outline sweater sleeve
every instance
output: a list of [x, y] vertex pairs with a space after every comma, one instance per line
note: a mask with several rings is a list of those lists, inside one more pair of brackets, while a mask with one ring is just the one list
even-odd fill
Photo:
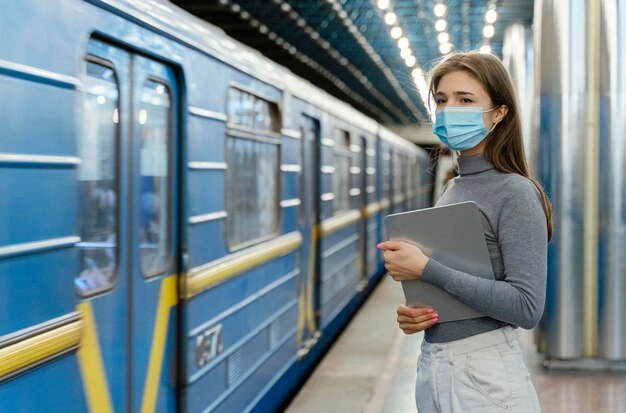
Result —
[[421, 280], [443, 289], [463, 303], [492, 318], [525, 328], [532, 328], [537, 324], [543, 312], [546, 290], [547, 264], [547, 231], [544, 211], [536, 189], [531, 182], [527, 181], [532, 188], [525, 183], [513, 185], [506, 194], [498, 220], [498, 242], [504, 265], [504, 280], [491, 280], [475, 276], [450, 268], [431, 258], [424, 269]]

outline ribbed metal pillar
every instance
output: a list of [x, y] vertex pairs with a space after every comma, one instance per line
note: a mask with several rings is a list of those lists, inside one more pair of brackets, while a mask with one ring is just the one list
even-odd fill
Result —
[[532, 34], [530, 28], [522, 24], [517, 23], [509, 26], [505, 29], [503, 40], [503, 62], [511, 76], [514, 85], [519, 99], [519, 105], [522, 121], [523, 132], [525, 151], [531, 170], [534, 170], [534, 154], [536, 153], [532, 136], [533, 123], [531, 121], [534, 115], [532, 111], [533, 104], [534, 64], [534, 53], [532, 39]]
[[554, 208], [554, 236], [549, 246], [548, 263], [548, 284], [546, 308], [539, 332], [540, 349], [549, 358], [567, 359], [583, 357], [583, 244], [584, 232], [583, 211], [585, 104], [585, 0], [538, 0], [535, 4], [535, 34], [536, 78], [539, 96], [539, 121], [537, 133], [537, 175], [545, 186]]
[[626, 4], [621, 0], [603, 0], [601, 14], [601, 62], [600, 131], [600, 169], [599, 212], [600, 216], [599, 229], [600, 248], [599, 261], [599, 356], [611, 360], [626, 359], [626, 84], [626, 49]]

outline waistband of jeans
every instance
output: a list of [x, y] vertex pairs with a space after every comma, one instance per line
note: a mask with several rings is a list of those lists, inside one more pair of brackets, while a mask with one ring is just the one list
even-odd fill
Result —
[[459, 355], [469, 353], [480, 350], [484, 348], [500, 344], [506, 344], [512, 348], [516, 345], [517, 341], [515, 330], [511, 325], [455, 341], [441, 343], [430, 343], [425, 340], [422, 343], [421, 350], [424, 355], [435, 355], [441, 353], [443, 354], [451, 352], [455, 355]]

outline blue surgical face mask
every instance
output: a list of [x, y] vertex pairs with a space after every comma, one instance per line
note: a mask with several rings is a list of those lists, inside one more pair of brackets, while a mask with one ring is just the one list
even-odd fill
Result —
[[497, 107], [485, 111], [480, 107], [445, 107], [436, 111], [436, 119], [433, 125], [433, 131], [446, 146], [453, 150], [462, 151], [475, 147], [494, 129], [497, 124], [495, 122], [491, 129], [487, 129], [483, 120], [483, 113], [494, 111]]

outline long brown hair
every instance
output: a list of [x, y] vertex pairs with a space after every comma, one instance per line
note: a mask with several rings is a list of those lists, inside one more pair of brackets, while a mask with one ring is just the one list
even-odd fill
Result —
[[507, 173], [516, 173], [529, 179], [538, 189], [542, 198], [548, 233], [548, 240], [552, 239], [552, 211], [551, 204], [542, 187], [529, 171], [524, 149], [521, 123], [516, 94], [510, 76], [499, 59], [493, 55], [476, 52], [461, 52], [451, 54], [439, 62], [430, 72], [430, 94], [434, 95], [443, 76], [451, 72], [460, 71], [466, 72], [480, 82], [496, 106], [508, 106], [508, 112], [493, 131], [487, 136], [484, 155], [494, 165], [497, 170]]

